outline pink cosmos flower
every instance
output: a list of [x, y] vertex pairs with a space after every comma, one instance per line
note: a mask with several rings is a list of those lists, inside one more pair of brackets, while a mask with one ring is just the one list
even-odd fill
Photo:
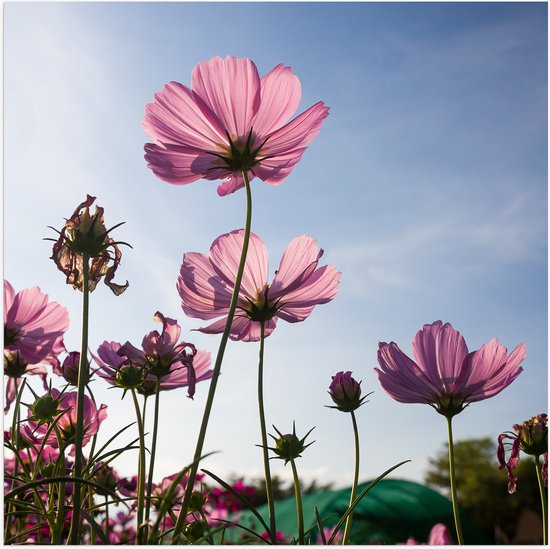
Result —
[[177, 82], [170, 82], [154, 96], [154, 101], [146, 105], [143, 126], [144, 130], [156, 143], [145, 145], [145, 159], [157, 177], [169, 183], [183, 185], [203, 178], [209, 180], [224, 180], [217, 190], [220, 196], [229, 194], [244, 186], [242, 172], [247, 172], [249, 179], [257, 177], [270, 185], [278, 185], [288, 176], [303, 154], [306, 148], [320, 131], [322, 120], [328, 116], [328, 109], [322, 101], [317, 103], [289, 122], [301, 101], [301, 84], [290, 68], [280, 64], [260, 79], [256, 65], [249, 59], [229, 56], [224, 59], [217, 57], [198, 64], [192, 71], [192, 89]]
[[104, 341], [97, 350], [98, 356], [94, 358], [100, 367], [97, 373], [111, 384], [127, 388], [135, 387], [140, 392], [147, 395], [154, 394], [157, 379], [160, 380], [160, 390], [169, 390], [181, 387], [188, 387], [188, 395], [192, 399], [195, 389], [195, 383], [212, 378], [213, 372], [210, 368], [210, 353], [203, 351], [197, 351], [193, 345], [185, 342], [179, 342], [181, 329], [176, 320], [168, 318], [157, 312], [154, 316], [155, 320], [163, 325], [162, 334], [155, 330], [146, 335], [142, 342], [142, 349], [137, 348], [127, 341], [123, 346], [119, 343]]
[[[64, 412], [57, 421], [56, 424], [60, 431], [65, 445], [72, 445], [71, 455], [74, 455], [74, 442], [76, 430], [77, 412], [77, 392], [64, 393], [62, 394], [56, 389], [52, 388], [50, 392], [53, 399], [58, 399], [59, 403], [59, 411]], [[93, 400], [84, 394], [84, 406], [83, 427], [84, 433], [82, 446], [86, 446], [91, 439], [99, 430], [101, 424], [107, 416], [107, 406], [103, 403], [98, 410]], [[29, 419], [23, 428], [22, 433], [24, 437], [33, 442], [39, 441], [40, 443], [46, 437], [46, 443], [55, 448], [59, 448], [58, 440], [54, 429], [47, 435], [48, 427], [48, 423], [39, 423], [31, 419]], [[29, 417], [32, 417], [32, 411], [29, 409]]]
[[42, 364], [58, 365], [57, 356], [64, 351], [63, 336], [69, 325], [69, 317], [67, 309], [55, 302], [49, 302], [47, 294], [42, 293], [37, 286], [16, 292], [9, 282], [5, 279], [4, 284], [4, 372], [8, 377], [6, 384], [6, 399], [5, 412], [7, 412], [15, 397], [21, 376], [25, 374], [36, 374], [41, 376], [46, 390], [46, 367]]
[[[271, 284], [267, 284], [268, 268], [268, 251], [260, 238], [251, 232], [248, 252], [241, 285], [237, 307], [230, 334], [232, 340], [259, 341], [261, 321], [265, 322], [265, 334], [266, 338], [274, 329], [278, 318], [293, 323], [305, 320], [311, 313], [316, 305], [330, 302], [336, 295], [341, 274], [332, 266], [317, 267], [324, 250], [318, 250], [317, 242], [309, 236], [298, 237], [291, 241], [284, 253], [279, 267]], [[189, 316], [206, 320], [228, 314], [244, 237], [244, 230], [237, 230], [219, 237], [213, 242], [208, 256], [198, 253], [188, 253], [184, 255], [177, 284], [184, 312]], [[222, 333], [227, 319], [223, 318], [198, 330], [204, 333]]]
[[[547, 486], [548, 472], [548, 428], [547, 424], [548, 420], [547, 414], [542, 413], [520, 424], [513, 424], [514, 433], [502, 433], [498, 438], [498, 443], [497, 456], [499, 463], [499, 469], [506, 468], [508, 476], [508, 490], [510, 494], [515, 493], [517, 479], [512, 472], [518, 466], [520, 459], [520, 450], [527, 454], [539, 457], [543, 455], [544, 459], [542, 469], [542, 476], [544, 485]], [[506, 439], [512, 440], [511, 453], [506, 461], [504, 444]]]
[[470, 403], [493, 397], [513, 382], [523, 370], [519, 365], [526, 356], [525, 344], [518, 345], [511, 353], [494, 338], [476, 351], [469, 353], [463, 336], [449, 324], [437, 321], [432, 324], [426, 325], [417, 333], [413, 341], [413, 361], [399, 349], [396, 343], [379, 343], [378, 360], [381, 369], [374, 368], [382, 386], [391, 397], [400, 402], [409, 403], [428, 403], [443, 415], [451, 417], [460, 412]]
[[[453, 541], [451, 537], [447, 527], [442, 523], [438, 523], [431, 528], [427, 545], [453, 545]], [[420, 543], [413, 538], [411, 536], [404, 545], [419, 545]]]

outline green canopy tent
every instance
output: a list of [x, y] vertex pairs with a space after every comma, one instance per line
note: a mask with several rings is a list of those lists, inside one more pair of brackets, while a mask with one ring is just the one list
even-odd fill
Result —
[[[426, 543], [431, 529], [438, 522], [446, 524], [454, 539], [454, 522], [451, 502], [445, 497], [430, 488], [414, 482], [403, 480], [383, 479], [362, 499], [355, 509], [350, 539], [352, 544], [381, 543], [391, 544], [404, 543], [411, 536], [419, 542]], [[317, 506], [321, 518], [330, 517], [323, 521], [323, 526], [334, 527], [349, 505], [350, 488], [305, 494], [302, 499], [305, 525], [306, 530], [316, 525], [314, 507]], [[298, 530], [295, 500], [293, 497], [276, 502], [277, 529], [290, 538], [297, 535]], [[462, 526], [465, 539], [468, 544], [486, 544], [490, 542], [471, 521], [467, 516], [461, 513]], [[238, 522], [260, 534], [264, 529], [251, 512], [245, 511]], [[235, 542], [245, 533], [243, 529], [233, 528], [226, 532], [225, 540]], [[267, 506], [264, 505], [256, 509], [269, 525]], [[317, 543], [317, 527], [311, 534], [311, 543]], [[370, 482], [359, 485], [357, 493], [361, 492]], [[256, 538], [252, 538], [250, 542], [261, 542]]]

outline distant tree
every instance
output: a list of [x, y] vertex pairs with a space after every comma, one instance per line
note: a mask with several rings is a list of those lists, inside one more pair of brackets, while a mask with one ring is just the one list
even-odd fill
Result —
[[[515, 475], [518, 477], [517, 492], [512, 495], [508, 494], [506, 471], [498, 469], [496, 441], [489, 438], [455, 441], [455, 463], [458, 498], [461, 508], [468, 513], [474, 522], [490, 536], [494, 537], [495, 532], [499, 529], [513, 540], [518, 515], [523, 508], [529, 508], [540, 514], [540, 500], [533, 458], [523, 454]], [[429, 460], [429, 467], [425, 475], [425, 483], [438, 489], [449, 496], [448, 444], [433, 458]]]

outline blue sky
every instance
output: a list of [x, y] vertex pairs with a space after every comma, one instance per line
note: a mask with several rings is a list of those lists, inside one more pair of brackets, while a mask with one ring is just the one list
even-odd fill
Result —
[[[325, 408], [331, 375], [340, 370], [352, 370], [366, 392], [375, 391], [358, 415], [363, 456], [362, 479], [373, 477], [400, 460], [413, 459], [394, 476], [421, 480], [429, 458], [446, 441], [445, 421], [427, 406], [396, 404], [380, 387], [373, 372], [378, 341], [396, 341], [406, 353], [419, 327], [438, 319], [453, 323], [473, 350], [496, 336], [510, 350], [524, 340], [528, 346], [524, 373], [499, 396], [472, 406], [455, 419], [455, 438], [493, 436], [547, 408], [547, 7], [545, 3], [134, 3], [4, 3], [4, 274], [17, 290], [36, 285], [70, 310], [71, 326], [65, 340], [70, 350], [79, 348], [81, 295], [69, 288], [51, 260], [48, 224], [59, 227], [88, 192], [98, 197], [109, 225], [126, 221], [116, 234], [135, 248], [125, 251], [118, 278], [131, 281], [127, 292], [116, 299], [103, 284], [92, 295], [90, 344], [94, 350], [105, 339], [139, 344], [144, 334], [157, 327], [151, 318], [157, 309], [181, 322], [185, 337], [215, 354], [219, 338], [188, 331], [202, 322], [183, 316], [175, 284], [184, 251], [206, 252], [217, 235], [244, 226], [244, 193], [218, 198], [214, 182], [201, 181], [180, 188], [158, 181], [143, 162], [143, 145], [148, 139], [140, 128], [145, 103], [171, 79], [189, 85], [192, 66], [219, 54], [251, 57], [263, 75], [280, 62], [290, 65], [303, 83], [302, 111], [320, 99], [332, 108], [323, 128], [289, 178], [278, 188], [253, 181], [253, 229], [269, 246], [271, 275], [290, 239], [301, 234], [313, 235], [325, 251], [323, 260], [343, 272], [339, 295], [332, 303], [318, 307], [305, 323], [290, 325], [281, 322], [266, 343], [266, 411], [268, 423], [289, 431], [295, 418], [299, 434], [316, 425], [315, 442], [299, 464], [304, 477], [349, 485], [353, 468], [351, 424], [347, 415]], [[228, 346], [205, 448], [223, 452], [208, 459], [208, 467], [221, 475], [262, 473], [256, 398], [257, 344], [232, 343]], [[192, 403], [182, 390], [162, 395], [158, 476], [170, 474], [190, 461], [208, 387], [201, 385]], [[104, 436], [134, 420], [130, 403], [96, 380], [95, 397], [110, 406]], [[119, 460], [118, 469], [127, 475], [136, 469], [137, 454]], [[277, 462], [274, 472], [290, 476]]]

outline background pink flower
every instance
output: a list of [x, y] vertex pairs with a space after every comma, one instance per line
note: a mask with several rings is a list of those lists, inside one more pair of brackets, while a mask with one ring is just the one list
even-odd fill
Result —
[[53, 366], [59, 366], [58, 355], [65, 350], [63, 342], [63, 337], [69, 325], [69, 317], [67, 309], [55, 302], [49, 302], [47, 294], [42, 293], [37, 286], [16, 292], [9, 282], [5, 279], [4, 284], [4, 372], [8, 377], [6, 382], [5, 413], [9, 410], [11, 404], [15, 398], [21, 375], [30, 374], [40, 375], [46, 390], [46, 367], [42, 364], [49, 364]]
[[255, 64], [249, 59], [229, 56], [224, 59], [217, 57], [198, 64], [192, 71], [192, 89], [176, 82], [169, 82], [144, 109], [143, 128], [156, 144], [145, 144], [145, 159], [157, 177], [171, 184], [186, 184], [202, 178], [209, 180], [225, 180], [218, 188], [219, 196], [229, 194], [244, 186], [242, 172], [246, 170], [249, 178], [258, 177], [270, 185], [278, 185], [289, 175], [309, 144], [320, 131], [322, 120], [328, 116], [328, 108], [320, 101], [289, 122], [301, 101], [301, 84], [290, 68], [280, 64], [261, 79]]
[[[268, 251], [261, 239], [252, 232], [235, 315], [231, 328], [230, 336], [232, 340], [256, 341], [260, 339], [261, 320], [265, 323], [265, 336], [269, 335], [274, 329], [278, 318], [294, 323], [305, 320], [311, 313], [316, 305], [330, 302], [336, 295], [341, 274], [332, 266], [317, 267], [324, 250], [319, 250], [316, 241], [307, 235], [294, 238], [285, 251], [271, 285], [267, 283], [268, 269]], [[198, 253], [185, 253], [177, 284], [184, 312], [189, 316], [207, 320], [227, 315], [235, 282], [244, 236], [244, 230], [237, 230], [219, 237], [213, 242], [208, 256]], [[204, 333], [223, 333], [226, 320], [225, 316], [208, 326], [198, 329]]]
[[526, 355], [525, 344], [519, 344], [508, 356], [507, 349], [494, 338], [476, 351], [469, 353], [463, 336], [449, 324], [438, 321], [425, 325], [416, 335], [413, 341], [413, 351], [414, 361], [404, 354], [395, 343], [379, 343], [378, 360], [381, 369], [374, 368], [382, 386], [391, 397], [400, 402], [411, 403], [429, 403], [441, 413], [453, 415], [460, 412], [467, 404], [489, 398], [499, 393], [517, 378], [522, 371], [520, 364]]

